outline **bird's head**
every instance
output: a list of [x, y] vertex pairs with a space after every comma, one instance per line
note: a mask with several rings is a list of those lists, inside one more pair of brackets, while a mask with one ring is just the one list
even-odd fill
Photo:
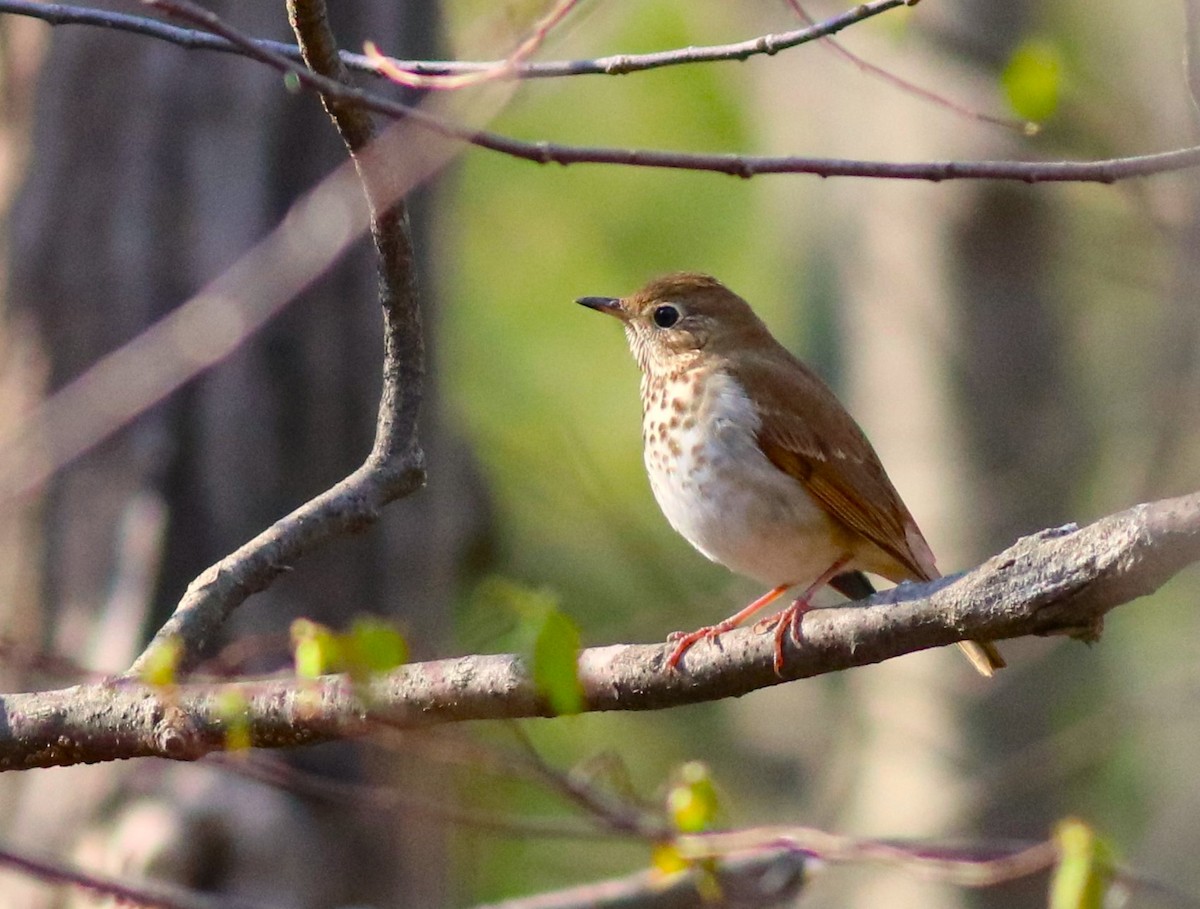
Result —
[[771, 341], [769, 332], [745, 301], [711, 276], [693, 273], [680, 273], [657, 278], [633, 294], [623, 298], [582, 297], [575, 302], [618, 318], [624, 325], [631, 351], [644, 373], [667, 372], [686, 367], [699, 358], [708, 355], [731, 355], [743, 348]]

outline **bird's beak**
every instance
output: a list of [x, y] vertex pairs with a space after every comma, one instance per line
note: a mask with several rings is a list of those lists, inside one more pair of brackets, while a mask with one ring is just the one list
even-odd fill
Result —
[[624, 322], [628, 321], [628, 314], [621, 304], [621, 300], [617, 298], [594, 296], [577, 298], [576, 302], [581, 305], [613, 316]]

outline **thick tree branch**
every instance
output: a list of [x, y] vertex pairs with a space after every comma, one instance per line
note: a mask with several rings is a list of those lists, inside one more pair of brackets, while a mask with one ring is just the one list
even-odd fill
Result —
[[[1200, 556], [1200, 493], [1135, 507], [1082, 528], [1058, 528], [1027, 537], [972, 571], [926, 584], [907, 584], [850, 607], [817, 610], [804, 617], [802, 644], [788, 645], [783, 679], [773, 673], [771, 637], [744, 628], [690, 650], [679, 672], [667, 672], [663, 665], [672, 645], [616, 645], [583, 650], [578, 663], [587, 711], [650, 710], [737, 696], [785, 681], [836, 671], [966, 639], [995, 639], [1063, 633], [1095, 639], [1109, 610], [1153, 591]], [[189, 761], [223, 748], [231, 726], [244, 725], [257, 747], [282, 747], [367, 734], [379, 724], [410, 729], [466, 720], [549, 716], [550, 712], [520, 660], [513, 655], [483, 655], [406, 665], [374, 681], [366, 691], [357, 691], [344, 676], [330, 676], [313, 683], [276, 679], [156, 689], [128, 681], [0, 697], [0, 769], [20, 769], [153, 755]], [[229, 703], [246, 705], [231, 717]]]
[[[365, 153], [377, 134], [365, 109], [342, 98], [323, 94], [321, 99], [353, 158], [371, 208], [371, 230], [378, 257], [385, 346], [383, 391], [372, 455], [366, 466], [385, 473], [395, 464], [421, 458], [417, 443], [417, 423], [424, 385], [424, 345], [415, 261], [407, 208], [403, 198], [391, 190], [384, 170], [396, 168], [386, 153], [372, 155]], [[288, 15], [307, 62], [314, 71], [341, 84], [349, 84], [350, 75], [340, 59], [323, 0], [287, 0]]]
[[141, 673], [154, 649], [173, 640], [181, 642], [177, 670], [188, 671], [198, 663], [230, 614], [253, 594], [266, 589], [303, 556], [336, 537], [361, 530], [375, 522], [384, 506], [421, 488], [426, 478], [419, 448], [390, 464], [386, 471], [376, 468], [373, 452], [368, 463], [325, 492], [306, 503], [200, 574], [189, 586], [173, 613], [128, 671], [130, 676]]

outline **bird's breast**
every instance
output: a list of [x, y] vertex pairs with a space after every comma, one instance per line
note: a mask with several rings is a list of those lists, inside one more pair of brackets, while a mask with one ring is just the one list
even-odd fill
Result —
[[658, 379], [648, 377], [643, 383], [645, 461], [654, 496], [671, 525], [704, 555], [736, 572], [771, 585], [809, 583], [838, 558], [830, 520], [799, 482], [779, 469], [766, 458], [758, 445], [759, 416], [744, 388], [729, 374], [694, 369]]

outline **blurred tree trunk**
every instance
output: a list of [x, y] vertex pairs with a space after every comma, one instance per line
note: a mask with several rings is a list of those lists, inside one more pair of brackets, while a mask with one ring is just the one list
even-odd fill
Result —
[[[36, 74], [44, 49], [46, 28], [39, 23], [17, 17], [0, 17], [0, 295], [4, 293], [9, 263], [9, 235], [8, 214], [28, 158], [30, 128]], [[39, 510], [37, 501], [13, 503], [0, 511], [0, 626], [13, 640], [30, 641], [36, 637], [41, 624], [36, 608], [39, 552]], [[45, 365], [38, 354], [27, 320], [6, 317], [4, 296], [0, 296], [0, 436], [13, 432], [24, 414], [37, 403], [44, 380]], [[19, 690], [22, 671], [11, 663], [0, 668], [0, 683], [8, 690]]]
[[[1020, 185], [979, 184], [959, 221], [950, 252], [952, 293], [962, 331], [958, 410], [967, 441], [973, 490], [962, 517], [972, 523], [977, 557], [997, 551], [1023, 534], [1076, 519], [1091, 459], [1089, 412], [1079, 377], [1070, 367], [1068, 313], [1056, 286], [1063, 273], [1058, 261], [1055, 196]], [[1049, 650], [1010, 645], [1009, 652], [1023, 654], [1018, 665], [988, 690], [972, 717], [972, 728], [986, 752], [1002, 761], [1016, 755], [1022, 772], [996, 775], [996, 785], [977, 793], [976, 832], [993, 839], [1043, 837], [1068, 808], [1065, 786], [1051, 774], [1032, 773], [1019, 756], [1023, 750], [1043, 744], [1055, 731], [1054, 721], [1068, 705], [1078, 710], [1091, 691], [1095, 708], [1099, 666], [1082, 648], [1058, 646]], [[1029, 4], [996, 5], [972, 0], [962, 0], [943, 36], [943, 43], [981, 71], [998, 74], [1018, 43], [1038, 26]], [[1041, 905], [1045, 898], [1042, 882], [1030, 879], [1014, 887], [980, 895], [979, 903], [992, 906]]]
[[[277, 75], [248, 60], [184, 50], [144, 38], [97, 29], [55, 30], [38, 94], [31, 167], [12, 217], [11, 307], [36, 322], [54, 389], [169, 311], [229, 265], [277, 221], [295, 197], [344, 159], [345, 152], [315, 97], [286, 93]], [[169, 612], [192, 576], [358, 465], [369, 451], [379, 399], [381, 344], [375, 260], [366, 242], [241, 350], [58, 475], [46, 496], [43, 644], [107, 671], [118, 671]], [[172, 823], [135, 825], [129, 840], [159, 837], [156, 854], [185, 853], [146, 867], [170, 867], [190, 885], [302, 907], [404, 899], [413, 906], [444, 902], [443, 853], [439, 829], [414, 832], [403, 812], [372, 818], [343, 804], [311, 803], [197, 767], [145, 772], [135, 784], [126, 769], [113, 766], [22, 778], [8, 825], [15, 841], [60, 853], [101, 806], [116, 825], [164, 810]], [[468, 457], [439, 427], [436, 394], [427, 392], [422, 439], [432, 468], [430, 488], [390, 508], [382, 523], [359, 538], [336, 541], [241, 609], [231, 624], [232, 637], [257, 636], [253, 665], [274, 667], [287, 658], [286, 627], [300, 614], [337, 626], [366, 609], [399, 619], [418, 653], [430, 653], [445, 634], [455, 571], [480, 501]], [[368, 37], [402, 56], [433, 55], [439, 26], [433, 0], [364, 0], [332, 9], [342, 46], [357, 47]], [[289, 40], [283, 3], [209, 3], [251, 35]], [[352, 746], [298, 752], [297, 763], [328, 773], [355, 774]], [[398, 784], [428, 790], [437, 783], [408, 770]], [[136, 787], [141, 800], [130, 815], [119, 795]], [[417, 217], [417, 249], [429, 252]], [[431, 300], [426, 270], [422, 298]]]

